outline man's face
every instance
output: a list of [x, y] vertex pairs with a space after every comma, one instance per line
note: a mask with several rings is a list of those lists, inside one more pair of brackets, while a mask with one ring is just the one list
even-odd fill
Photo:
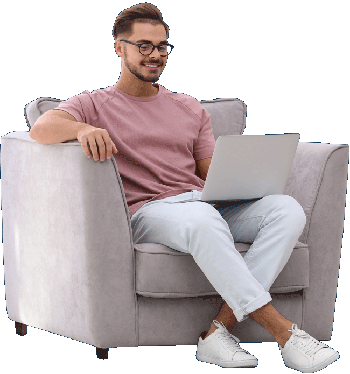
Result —
[[[135, 76], [139, 79], [146, 82], [157, 82], [164, 68], [167, 61], [167, 56], [162, 57], [156, 47], [150, 55], [142, 55], [139, 51], [138, 46], [133, 45], [120, 41], [116, 41], [115, 48], [123, 51], [122, 60], [122, 74], [127, 75], [131, 74]], [[163, 25], [153, 25], [149, 23], [143, 23], [135, 22], [133, 25], [133, 34], [129, 37], [128, 41], [135, 43], [147, 43], [139, 40], [148, 40], [152, 43], [157, 46], [162, 42], [167, 42], [165, 29]], [[157, 69], [151, 69], [145, 66], [145, 64], [150, 64], [158, 64]], [[117, 48], [119, 44], [122, 48]]]

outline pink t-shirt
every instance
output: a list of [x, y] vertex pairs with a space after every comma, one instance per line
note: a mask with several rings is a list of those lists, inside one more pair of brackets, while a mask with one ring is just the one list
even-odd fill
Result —
[[188, 95], [169, 91], [164, 87], [158, 84], [152, 84], [159, 89], [157, 95], [145, 98], [128, 95], [115, 86], [99, 89], [92, 92], [86, 91], [60, 103], [56, 109], [63, 110], [73, 115], [78, 122], [84, 122], [98, 128], [106, 129], [119, 152], [113, 154], [122, 180], [125, 196], [128, 204], [130, 217], [143, 205], [148, 202], [165, 198], [194, 190], [203, 191], [204, 181], [195, 174], [196, 168], [195, 160], [212, 157], [215, 145], [210, 115], [196, 99]]

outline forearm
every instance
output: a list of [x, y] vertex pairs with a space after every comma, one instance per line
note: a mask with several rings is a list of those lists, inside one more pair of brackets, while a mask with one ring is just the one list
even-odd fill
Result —
[[45, 115], [41, 116], [35, 123], [29, 133], [30, 137], [39, 143], [44, 144], [52, 144], [65, 142], [71, 140], [77, 139], [78, 134], [80, 130], [89, 125], [85, 123], [81, 122], [74, 121], [67, 119], [61, 117], [52, 113], [45, 113]]

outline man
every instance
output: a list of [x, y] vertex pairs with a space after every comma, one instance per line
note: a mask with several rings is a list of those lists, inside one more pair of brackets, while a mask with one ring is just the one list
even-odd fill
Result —
[[[160, 18], [155, 20], [154, 13], [161, 14], [152, 4], [132, 6], [134, 13], [122, 12], [114, 26], [115, 49], [122, 62], [121, 75], [116, 85], [90, 93], [86, 91], [60, 104], [58, 108], [47, 112], [39, 118], [29, 133], [32, 138], [42, 144], [50, 144], [78, 139], [86, 155], [102, 162], [114, 153], [128, 203], [134, 243], [151, 242], [164, 244], [176, 250], [191, 254], [208, 279], [225, 301], [209, 329], [199, 337], [197, 359], [225, 367], [257, 367], [257, 359], [239, 346], [239, 340], [229, 333], [234, 324], [250, 317], [267, 329], [278, 343], [286, 366], [302, 371], [312, 372], [322, 369], [339, 358], [338, 352], [314, 339], [280, 314], [271, 304], [270, 287], [287, 262], [298, 239], [302, 233], [306, 222], [304, 211], [297, 201], [286, 195], [275, 195], [218, 210], [218, 206], [199, 201], [215, 144], [209, 115], [197, 100], [189, 96], [172, 92], [157, 84], [151, 84], [158, 81], [173, 47], [167, 43], [168, 29]], [[235, 249], [234, 240], [253, 243], [244, 258]], [[127, 15], [131, 26], [131, 32], [119, 32], [120, 20]]]

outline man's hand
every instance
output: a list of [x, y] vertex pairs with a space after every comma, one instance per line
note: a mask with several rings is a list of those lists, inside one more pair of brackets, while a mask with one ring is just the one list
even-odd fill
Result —
[[81, 143], [83, 150], [89, 159], [93, 156], [95, 161], [99, 161], [99, 158], [102, 163], [105, 159], [105, 158], [110, 159], [113, 153], [119, 153], [115, 145], [112, 141], [106, 129], [99, 128], [86, 124], [86, 126], [78, 132], [77, 140]]

